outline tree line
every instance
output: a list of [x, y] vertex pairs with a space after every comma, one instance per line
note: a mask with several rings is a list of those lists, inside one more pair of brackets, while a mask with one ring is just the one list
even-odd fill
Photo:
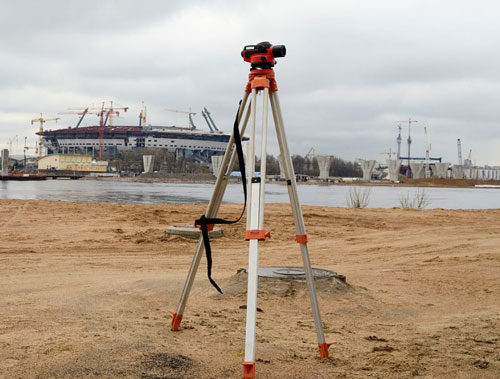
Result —
[[[132, 172], [139, 173], [143, 171], [143, 155], [153, 155], [154, 159], [153, 170], [171, 173], [206, 173], [210, 172], [209, 165], [201, 162], [194, 156], [184, 156], [162, 149], [151, 149], [145, 148], [136, 151], [115, 153], [113, 157], [109, 157], [111, 166], [115, 167], [119, 171]], [[362, 171], [358, 163], [343, 160], [332, 155], [329, 176], [344, 177], [358, 177], [362, 176]], [[305, 157], [296, 154], [292, 156], [292, 161], [295, 173], [310, 176], [319, 176], [319, 166], [316, 158]], [[280, 175], [280, 170], [278, 158], [272, 155], [267, 155], [266, 170], [268, 175]], [[260, 159], [256, 157], [256, 171], [260, 171]], [[235, 170], [239, 169], [237, 162]]]

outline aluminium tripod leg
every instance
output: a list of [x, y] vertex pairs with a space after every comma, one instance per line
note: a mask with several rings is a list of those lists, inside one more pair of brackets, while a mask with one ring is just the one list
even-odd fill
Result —
[[255, 147], [256, 97], [256, 89], [252, 89], [252, 102], [250, 131], [249, 154], [249, 174], [251, 177], [249, 180], [249, 212], [247, 216], [247, 227], [246, 238], [249, 242], [249, 255], [247, 293], [246, 328], [245, 343], [245, 353], [243, 367], [243, 378], [255, 378], [255, 358], [256, 318], [258, 283], [258, 268], [259, 246], [260, 241], [266, 238], [266, 234], [263, 230], [264, 212], [264, 198], [265, 190], [267, 130], [268, 108], [268, 98], [269, 90], [265, 87], [263, 99], [262, 137], [261, 158], [261, 168], [260, 177], [253, 177], [253, 173], [255, 165]]
[[331, 343], [327, 343], [325, 339], [317, 297], [307, 244], [307, 238], [303, 216], [298, 197], [295, 176], [292, 162], [287, 142], [282, 115], [277, 92], [270, 93], [271, 104], [278, 142], [281, 154], [282, 163], [287, 181], [287, 187], [290, 199], [296, 231], [296, 240], [300, 245], [301, 253], [305, 271], [310, 300], [311, 300], [312, 310], [316, 328], [318, 344], [321, 358], [328, 358], [328, 348]]
[[[233, 149], [235, 136], [233, 131], [227, 146], [213, 193], [205, 214], [206, 218], [212, 218], [217, 215], [229, 178], [237, 158], [236, 149]], [[175, 331], [179, 330], [180, 324], [182, 320], [184, 309], [192, 287], [204, 250], [203, 237], [200, 235], [193, 258], [181, 295], [178, 305], [175, 311], [171, 310], [172, 317], [171, 330]], [[244, 92], [237, 121], [241, 121], [246, 105], [248, 98], [248, 93]], [[240, 135], [243, 136], [248, 122], [250, 111], [248, 111], [240, 130]]]

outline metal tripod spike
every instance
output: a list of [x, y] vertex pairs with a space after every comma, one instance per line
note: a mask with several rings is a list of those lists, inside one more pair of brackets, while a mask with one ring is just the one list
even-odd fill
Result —
[[[255, 378], [255, 354], [256, 320], [258, 278], [258, 259], [260, 243], [271, 235], [264, 230], [264, 217], [268, 110], [270, 103], [282, 162], [285, 173], [287, 185], [296, 231], [295, 240], [300, 246], [317, 335], [320, 357], [328, 358], [328, 348], [331, 344], [325, 340], [307, 245], [307, 236], [302, 212], [298, 198], [294, 171], [286, 137], [280, 105], [277, 92], [277, 86], [273, 68], [251, 70], [238, 116], [238, 121], [245, 115], [239, 135], [243, 136], [250, 119], [248, 166], [247, 228], [245, 238], [249, 243], [248, 283], [247, 298], [246, 331], [245, 354], [243, 366], [243, 378]], [[236, 152], [233, 148], [234, 142], [234, 132], [228, 143], [214, 191], [205, 214], [208, 217], [215, 217], [219, 209], [227, 185], [228, 179], [236, 160]], [[204, 249], [203, 239], [200, 237], [176, 312], [172, 311], [173, 316], [171, 329], [175, 331], [179, 329], [185, 307]], [[261, 143], [261, 171], [260, 176], [254, 176], [255, 164], [255, 144], [257, 109], [257, 93], [263, 91]], [[251, 96], [250, 105], [246, 108], [248, 96]]]

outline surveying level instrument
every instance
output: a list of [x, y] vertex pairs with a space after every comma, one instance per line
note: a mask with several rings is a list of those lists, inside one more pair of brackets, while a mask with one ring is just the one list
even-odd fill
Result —
[[[204, 249], [207, 257], [207, 268], [209, 280], [219, 292], [222, 292], [211, 276], [212, 260], [208, 232], [216, 224], [226, 224], [238, 222], [247, 210], [245, 238], [249, 244], [248, 284], [247, 293], [245, 353], [243, 367], [243, 378], [255, 378], [255, 357], [256, 323], [259, 245], [271, 236], [264, 228], [264, 220], [268, 107], [270, 103], [280, 152], [280, 159], [285, 172], [286, 182], [292, 210], [296, 233], [295, 241], [299, 244], [301, 252], [317, 335], [320, 357], [328, 358], [328, 348], [332, 343], [325, 340], [307, 244], [308, 240], [305, 228], [304, 220], [297, 193], [295, 176], [286, 136], [282, 114], [277, 92], [278, 90], [273, 68], [276, 63], [275, 58], [286, 56], [286, 48], [282, 45], [271, 45], [268, 41], [253, 45], [246, 45], [241, 53], [243, 59], [251, 64], [250, 73], [227, 147], [216, 182], [214, 190], [205, 214], [194, 223], [202, 230], [177, 309], [171, 311], [173, 317], [170, 330], [179, 330], [185, 308]], [[216, 218], [231, 172], [238, 157], [245, 197], [245, 205], [239, 218], [232, 221]], [[257, 109], [257, 96], [258, 92], [263, 92], [261, 138], [261, 169], [260, 176], [254, 175], [255, 165], [255, 144]], [[248, 145], [248, 186], [246, 178], [241, 139], [250, 120], [250, 127]]]

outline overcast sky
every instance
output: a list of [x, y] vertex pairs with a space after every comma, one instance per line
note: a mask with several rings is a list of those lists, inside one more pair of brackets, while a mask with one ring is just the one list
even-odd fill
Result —
[[[13, 142], [14, 153], [21, 153], [25, 135], [30, 146], [35, 145], [37, 128], [29, 123], [42, 112], [46, 118], [72, 107], [83, 107], [111, 100], [131, 108], [115, 123], [136, 124], [142, 100], [148, 107], [148, 122], [157, 125], [187, 125], [185, 117], [163, 110], [170, 108], [196, 111], [195, 124], [208, 129], [199, 111], [207, 106], [220, 129], [230, 133], [233, 118], [246, 81], [249, 67], [240, 57], [242, 46], [266, 40], [287, 46], [287, 56], [280, 59], [275, 69], [289, 144], [293, 153], [305, 155], [312, 146], [316, 151], [350, 160], [358, 158], [385, 159], [381, 152], [396, 149], [397, 121], [411, 119], [419, 120], [412, 127], [412, 155], [425, 156], [424, 125], [428, 128], [431, 156], [457, 163], [457, 138], [461, 138], [464, 158], [470, 151], [477, 164], [500, 165], [500, 1], [404, 1], [153, 1], [49, 1], [0, 0], [0, 146], [7, 147], [9, 140], [18, 134], [19, 143]], [[78, 116], [62, 114], [58, 126], [75, 125]], [[270, 139], [269, 152], [277, 153], [275, 141]], [[97, 124], [97, 116], [89, 116], [84, 123]], [[403, 141], [408, 137], [408, 122], [403, 125]], [[401, 155], [406, 155], [407, 145], [404, 141]], [[47, 128], [55, 128], [55, 123], [47, 123]]]

